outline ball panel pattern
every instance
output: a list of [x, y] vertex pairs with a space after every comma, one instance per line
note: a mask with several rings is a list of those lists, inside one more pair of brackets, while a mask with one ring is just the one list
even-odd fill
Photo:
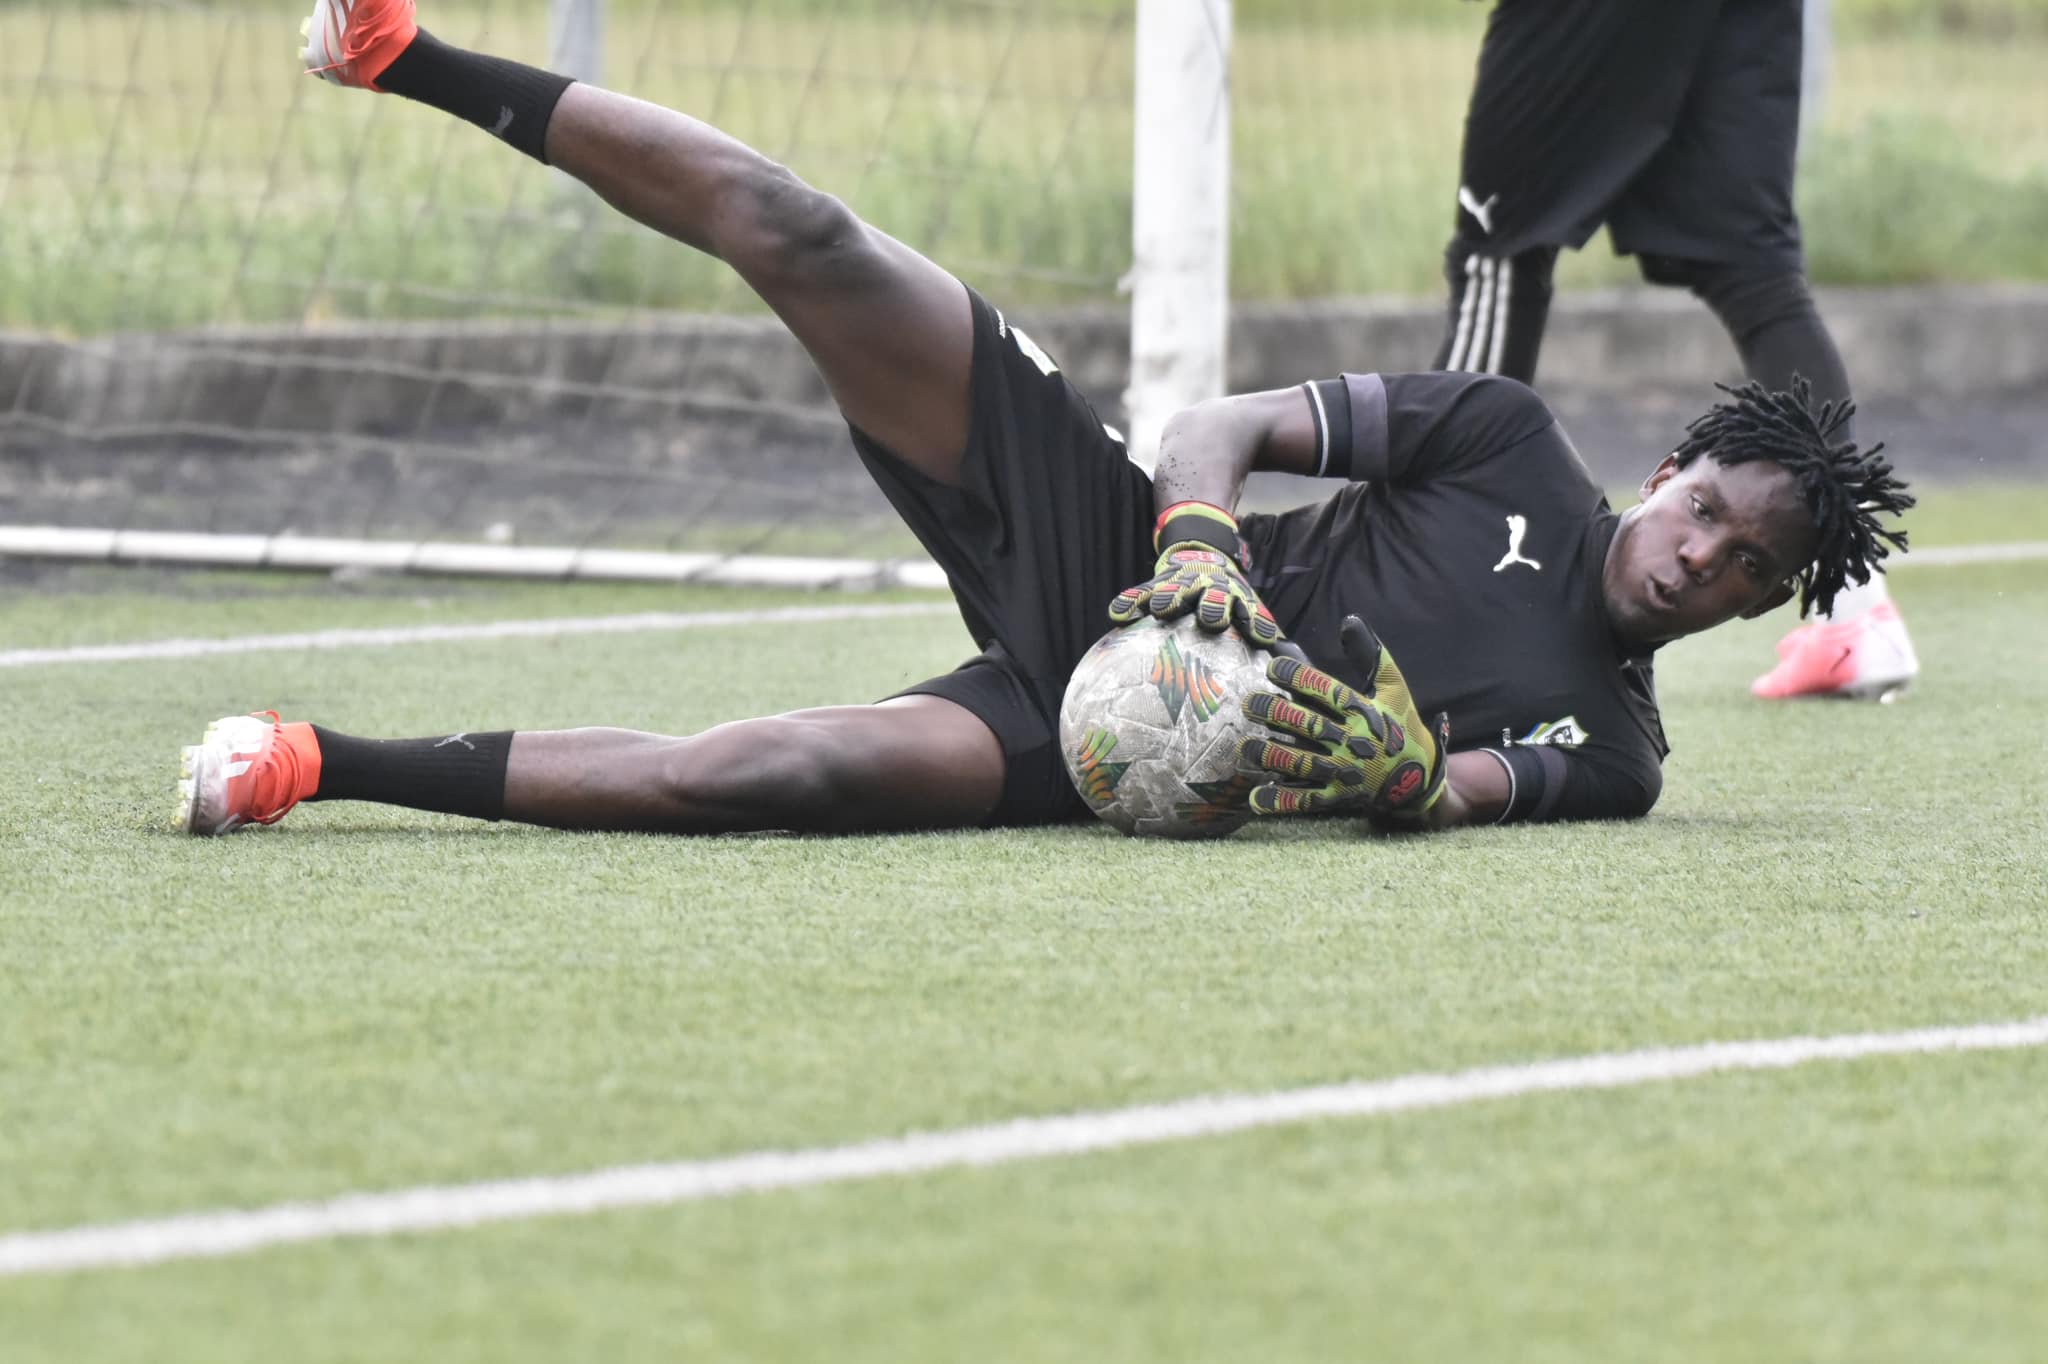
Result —
[[1060, 741], [1070, 776], [1093, 812], [1128, 835], [1210, 839], [1230, 834], [1250, 817], [1244, 798], [1258, 778], [1237, 770], [1238, 743], [1257, 728], [1240, 713], [1242, 696], [1266, 685], [1265, 656], [1247, 646], [1234, 629], [1208, 635], [1187, 617], [1168, 623], [1147, 619], [1108, 632], [1084, 657], [1070, 680], [1060, 712]]

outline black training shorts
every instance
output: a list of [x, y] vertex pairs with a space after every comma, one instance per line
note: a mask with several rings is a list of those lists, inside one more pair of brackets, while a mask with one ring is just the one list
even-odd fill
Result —
[[855, 429], [854, 447], [882, 491], [946, 574], [970, 634], [983, 651], [958, 669], [902, 692], [942, 696], [978, 715], [999, 738], [1007, 761], [1004, 788], [990, 825], [1041, 824], [1087, 818], [1088, 812], [1066, 774], [1058, 743], [1058, 712], [1069, 676], [1082, 655], [1110, 628], [1106, 608], [1119, 591], [1152, 575], [1152, 482], [1043, 352], [989, 303], [969, 289], [974, 325], [970, 429], [959, 488], [937, 484]]
[[1476, 249], [1504, 258], [1538, 246], [1581, 247], [1604, 222], [1620, 253], [1797, 270], [1803, 266], [1793, 195], [1803, 44], [1801, 0], [1500, 0], [1489, 21], [1465, 128], [1457, 251]]

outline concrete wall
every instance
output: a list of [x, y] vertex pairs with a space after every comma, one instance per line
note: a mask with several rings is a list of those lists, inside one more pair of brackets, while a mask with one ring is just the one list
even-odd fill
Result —
[[[69, 341], [0, 335], [0, 523], [181, 529], [202, 526], [467, 539], [509, 525], [524, 543], [671, 543], [703, 532], [726, 544], [734, 526], [838, 525], [863, 543], [901, 528], [851, 450], [846, 430], [807, 359], [774, 319], [675, 317], [617, 325], [504, 323], [230, 330]], [[1828, 292], [1822, 299], [1860, 389], [1865, 437], [1883, 440], [1914, 480], [2048, 478], [2048, 287]], [[1708, 381], [1737, 377], [1734, 349], [1704, 308], [1679, 293], [1643, 290], [1561, 299], [1546, 345], [1542, 388], [1596, 477], [1616, 488], [1634, 485], [1711, 397]], [[1425, 366], [1441, 339], [1435, 303], [1343, 300], [1236, 311], [1229, 378], [1234, 391], [1283, 386], [1343, 371]], [[1121, 423], [1129, 331], [1119, 311], [1015, 312], [1110, 422]], [[1288, 505], [1310, 494], [1279, 475], [1259, 475], [1245, 495], [1252, 505]]]
[[[836, 425], [825, 390], [799, 349], [773, 319], [680, 317], [650, 323], [425, 324], [301, 329], [232, 329], [69, 342], [0, 334], [0, 435], [38, 430], [87, 438], [166, 425], [188, 432], [400, 436], [584, 419], [602, 407], [605, 418], [629, 424], [689, 417], [751, 416], [799, 426]], [[1860, 389], [1954, 397], [2048, 385], [2048, 286], [1822, 291], [1822, 305]], [[1705, 309], [1681, 293], [1646, 288], [1560, 298], [1546, 342], [1543, 384], [1561, 395], [1685, 388], [1738, 373], [1731, 345]], [[1426, 368], [1441, 338], [1439, 305], [1407, 301], [1339, 300], [1306, 304], [1242, 306], [1233, 315], [1229, 382], [1234, 391], [1282, 386], [1338, 370]], [[1112, 309], [1014, 313], [1111, 420], [1120, 417], [1128, 354], [1128, 321]]]

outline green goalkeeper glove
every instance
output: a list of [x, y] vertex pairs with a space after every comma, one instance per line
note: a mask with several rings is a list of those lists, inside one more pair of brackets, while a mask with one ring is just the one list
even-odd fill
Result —
[[1288, 739], [1249, 738], [1240, 743], [1241, 766], [1281, 776], [1250, 791], [1251, 810], [1262, 815], [1328, 813], [1355, 809], [1399, 820], [1420, 820], [1443, 795], [1448, 734], [1448, 714], [1440, 714], [1433, 729], [1421, 721], [1399, 668], [1373, 631], [1356, 616], [1346, 616], [1341, 629], [1342, 648], [1358, 674], [1373, 679], [1363, 693], [1300, 660], [1281, 656], [1268, 663], [1268, 678], [1288, 694], [1256, 691], [1242, 701], [1243, 713]]
[[1253, 647], [1270, 648], [1283, 637], [1279, 625], [1243, 575], [1244, 552], [1235, 518], [1221, 508], [1199, 502], [1181, 502], [1161, 513], [1154, 538], [1159, 555], [1152, 580], [1124, 590], [1109, 606], [1109, 619], [1122, 626], [1149, 616], [1168, 621], [1193, 611], [1201, 629], [1219, 633], [1233, 624]]

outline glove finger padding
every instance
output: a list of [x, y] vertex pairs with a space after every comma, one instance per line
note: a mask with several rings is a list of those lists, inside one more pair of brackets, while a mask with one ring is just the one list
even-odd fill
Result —
[[1244, 574], [1241, 562], [1243, 548], [1234, 518], [1220, 508], [1200, 503], [1181, 503], [1163, 513], [1156, 538], [1160, 548], [1152, 580], [1121, 592], [1111, 603], [1108, 615], [1113, 624], [1129, 624], [1148, 616], [1165, 621], [1193, 612], [1199, 629], [1219, 634], [1234, 625], [1253, 647], [1270, 648], [1284, 636], [1271, 612], [1260, 600]]
[[1276, 693], [1262, 691], [1249, 693], [1241, 703], [1241, 710], [1247, 717], [1270, 728], [1313, 741], [1319, 742], [1329, 738], [1334, 727], [1330, 721], [1289, 698]]
[[1448, 712], [1439, 712], [1434, 726], [1426, 725], [1417, 710], [1408, 683], [1376, 632], [1357, 615], [1347, 615], [1340, 628], [1340, 640], [1348, 658], [1361, 673], [1370, 677], [1372, 708], [1385, 715], [1390, 729], [1379, 737], [1391, 765], [1373, 804], [1379, 812], [1402, 817], [1417, 817], [1434, 805], [1442, 791], [1449, 738]]
[[1256, 647], [1270, 648], [1284, 637], [1270, 609], [1253, 595], [1248, 602], [1240, 601], [1234, 604], [1240, 631], [1249, 637]]
[[1152, 594], [1151, 584], [1147, 583], [1125, 589], [1111, 603], [1108, 614], [1112, 622], [1120, 625], [1129, 624], [1147, 615], [1145, 603]]
[[1283, 656], [1268, 663], [1268, 679], [1288, 694], [1255, 693], [1243, 703], [1244, 714], [1280, 734], [1302, 741], [1297, 745], [1249, 738], [1240, 745], [1240, 759], [1247, 768], [1278, 773], [1283, 779], [1254, 789], [1250, 808], [1261, 814], [1305, 813], [1359, 807], [1397, 818], [1416, 818], [1430, 809], [1442, 793], [1448, 740], [1448, 715], [1440, 715], [1433, 733], [1416, 712], [1406, 681], [1378, 637], [1355, 615], [1344, 620], [1340, 637], [1347, 659], [1360, 675], [1372, 678], [1366, 693], [1301, 660]]
[[1277, 657], [1268, 664], [1267, 673], [1270, 681], [1289, 692], [1299, 702], [1340, 723], [1348, 717], [1367, 709], [1365, 696], [1340, 680], [1307, 662], [1283, 656]]
[[1312, 749], [1292, 746], [1261, 738], [1249, 738], [1239, 744], [1239, 768], [1276, 773], [1292, 781], [1318, 787], [1325, 786], [1355, 788], [1362, 779], [1352, 772], [1348, 772], [1336, 761]]
[[1340, 640], [1347, 656], [1359, 673], [1371, 679], [1369, 695], [1383, 706], [1396, 711], [1414, 711], [1414, 706], [1407, 681], [1377, 635], [1358, 615], [1347, 615], [1340, 626]]

